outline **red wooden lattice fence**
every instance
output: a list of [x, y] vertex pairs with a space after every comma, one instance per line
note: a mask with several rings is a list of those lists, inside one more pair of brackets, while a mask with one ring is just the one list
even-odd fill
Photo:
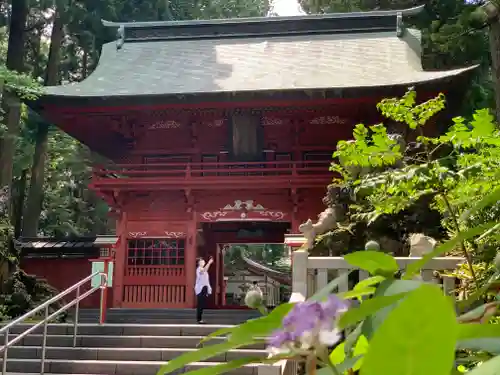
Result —
[[185, 239], [149, 238], [145, 239], [128, 239], [127, 262], [125, 266], [123, 301], [123, 307], [184, 307], [186, 303], [185, 247]]

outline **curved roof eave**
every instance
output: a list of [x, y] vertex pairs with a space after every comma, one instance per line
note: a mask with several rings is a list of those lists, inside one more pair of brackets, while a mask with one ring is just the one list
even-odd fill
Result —
[[[291, 91], [318, 90], [337, 92], [344, 90], [366, 90], [374, 88], [407, 87], [436, 83], [464, 75], [472, 72], [480, 66], [478, 65], [473, 66], [447, 71], [425, 72], [419, 72], [420, 79], [411, 80], [413, 79], [390, 82], [382, 85], [374, 84], [375, 85], [344, 86], [325, 86], [321, 87], [315, 86], [310, 86], [287, 88], [269, 88], [241, 90], [200, 91], [196, 92], [172, 92], [168, 93], [154, 92], [146, 92], [139, 94], [135, 92], [119, 93], [109, 93], [104, 95], [98, 92], [87, 95], [77, 95], [74, 91], [68, 92], [65, 90], [60, 90], [65, 86], [56, 86], [50, 87], [50, 91], [42, 96], [48, 99], [64, 98], [97, 99], [103, 99], [101, 100], [120, 98], [125, 100], [139, 96], [144, 97], [164, 97], [166, 96], [182, 98], [188, 96], [215, 95], [220, 95], [240, 93], [266, 93], [280, 91], [293, 92]], [[73, 85], [78, 86], [80, 82]]]

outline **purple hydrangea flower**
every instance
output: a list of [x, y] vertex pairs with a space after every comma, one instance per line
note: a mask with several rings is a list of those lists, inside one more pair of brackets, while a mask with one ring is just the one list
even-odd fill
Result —
[[294, 350], [308, 351], [319, 347], [330, 346], [336, 344], [340, 339], [340, 333], [336, 326], [337, 319], [348, 309], [348, 303], [334, 295], [330, 295], [325, 302], [307, 301], [296, 304], [283, 320], [283, 328], [274, 332], [268, 339], [268, 350], [273, 354], [288, 352]]

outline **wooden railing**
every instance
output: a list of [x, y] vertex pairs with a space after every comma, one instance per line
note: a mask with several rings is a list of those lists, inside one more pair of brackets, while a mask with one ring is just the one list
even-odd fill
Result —
[[94, 169], [94, 175], [96, 179], [108, 178], [112, 177], [121, 178], [162, 178], [169, 179], [174, 178], [193, 179], [209, 177], [262, 176], [270, 176], [274, 177], [278, 176], [287, 177], [299, 176], [308, 177], [312, 175], [317, 175], [330, 176], [329, 169], [330, 161], [264, 161], [260, 162], [212, 162], [166, 163], [122, 164], [118, 164], [108, 167], [100, 167]]
[[[321, 289], [327, 285], [331, 278], [343, 276], [339, 283], [337, 292], [347, 292], [350, 288], [348, 277], [351, 272], [358, 272], [360, 281], [369, 277], [367, 272], [361, 270], [357, 270], [349, 264], [341, 257], [310, 257], [306, 251], [298, 250], [292, 253], [292, 294], [289, 302], [300, 302], [313, 295], [316, 291]], [[442, 257], [432, 259], [421, 272], [421, 276], [423, 280], [429, 282], [442, 283], [443, 291], [446, 295], [455, 293], [455, 278], [445, 276], [439, 279], [435, 277], [435, 272], [451, 271], [456, 269], [458, 265], [464, 262], [464, 258], [458, 257]], [[293, 360], [283, 360], [276, 363], [272, 366], [261, 366], [258, 370], [258, 375], [297, 375], [298, 363]], [[409, 264], [420, 258], [400, 257], [395, 257], [401, 270], [405, 268]]]

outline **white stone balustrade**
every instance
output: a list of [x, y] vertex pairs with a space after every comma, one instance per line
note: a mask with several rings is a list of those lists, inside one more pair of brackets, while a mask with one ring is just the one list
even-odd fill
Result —
[[[347, 292], [349, 289], [348, 279], [349, 273], [356, 268], [346, 262], [342, 257], [312, 257], [308, 255], [307, 251], [297, 250], [292, 253], [292, 289], [293, 293], [302, 295], [306, 298], [310, 296], [327, 285], [332, 278], [344, 275], [344, 278], [339, 281], [338, 286], [338, 292]], [[442, 282], [434, 277], [435, 272], [451, 271], [456, 269], [458, 265], [464, 263], [464, 258], [460, 257], [440, 257], [433, 259], [427, 263], [421, 272], [421, 276], [424, 281], [433, 282]], [[455, 281], [454, 277], [442, 276], [443, 289], [446, 294], [452, 293], [455, 289]], [[413, 257], [395, 257], [396, 261], [402, 271], [411, 263], [421, 258]], [[359, 281], [369, 277], [368, 272], [361, 270], [356, 270], [359, 274]]]

